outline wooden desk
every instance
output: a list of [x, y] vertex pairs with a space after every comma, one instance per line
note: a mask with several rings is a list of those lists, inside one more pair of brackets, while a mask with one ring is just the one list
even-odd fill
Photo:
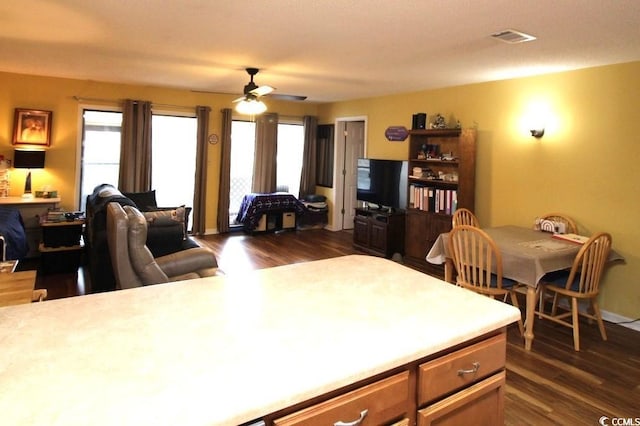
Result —
[[0, 307], [21, 304], [31, 303], [33, 299], [37, 271], [24, 271], [22, 272], [5, 273], [5, 272], [0, 273]]
[[[525, 340], [525, 349], [530, 351], [533, 341], [534, 314], [537, 301], [537, 285], [544, 275], [550, 272], [571, 268], [573, 261], [581, 246], [577, 244], [552, 238], [552, 234], [518, 226], [504, 226], [483, 229], [495, 242], [500, 249], [503, 260], [503, 276], [516, 281], [527, 286], [526, 301]], [[445, 265], [445, 281], [453, 283], [453, 264], [449, 255], [448, 234], [441, 234], [436, 241], [426, 257], [427, 262]], [[620, 255], [611, 250], [610, 260], [618, 260], [623, 259]]]

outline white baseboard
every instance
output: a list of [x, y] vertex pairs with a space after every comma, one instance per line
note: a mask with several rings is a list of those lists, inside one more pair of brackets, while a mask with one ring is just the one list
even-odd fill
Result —
[[640, 321], [630, 322], [634, 320], [633, 318], [629, 318], [607, 311], [601, 310], [602, 318], [607, 321], [618, 324], [624, 327], [632, 329], [640, 332]]
[[[640, 331], [640, 321], [635, 321], [634, 322], [635, 318], [629, 318], [612, 312], [606, 311], [601, 309], [602, 319], [609, 322], [628, 328], [638, 331]], [[581, 311], [586, 310], [589, 305], [587, 301], [579, 301], [579, 310]], [[559, 305], [564, 307], [565, 309], [569, 309], [568, 300], [564, 298], [559, 301]]]

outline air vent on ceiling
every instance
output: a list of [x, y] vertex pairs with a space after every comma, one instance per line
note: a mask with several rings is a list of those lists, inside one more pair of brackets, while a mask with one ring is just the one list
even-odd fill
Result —
[[536, 37], [528, 34], [511, 29], [507, 29], [493, 34], [491, 36], [502, 41], [506, 43], [514, 44], [519, 43], [531, 41], [536, 39]]

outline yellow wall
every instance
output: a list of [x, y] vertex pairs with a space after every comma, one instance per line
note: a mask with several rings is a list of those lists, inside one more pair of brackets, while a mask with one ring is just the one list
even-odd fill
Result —
[[[40, 190], [45, 184], [56, 190], [62, 199], [62, 207], [67, 210], [76, 210], [78, 206], [79, 185], [78, 181], [79, 149], [81, 130], [80, 103], [73, 97], [114, 100], [103, 104], [117, 105], [120, 100], [128, 98], [150, 101], [155, 104], [166, 104], [190, 107], [192, 113], [196, 105], [211, 106], [210, 133], [221, 134], [221, 109], [231, 107], [232, 101], [238, 95], [222, 95], [198, 93], [190, 91], [66, 79], [0, 73], [0, 154], [12, 160], [14, 147], [12, 143], [14, 108], [23, 108], [47, 110], [53, 111], [52, 140], [51, 146], [47, 149], [45, 169], [32, 171], [32, 191]], [[208, 176], [206, 230], [212, 230], [216, 228], [220, 154], [220, 144], [208, 146]], [[266, 100], [270, 110], [286, 116], [317, 115], [317, 105], [310, 102], [281, 102]], [[19, 196], [23, 193], [26, 170], [11, 169], [11, 196]]]
[[[531, 226], [536, 215], [553, 211], [564, 212], [577, 220], [582, 233], [589, 234], [600, 230], [612, 233], [614, 249], [625, 257], [626, 263], [613, 265], [608, 269], [603, 283], [601, 302], [603, 309], [630, 318], [640, 318], [640, 228], [637, 221], [640, 217], [640, 133], [637, 128], [640, 106], [640, 62], [630, 63], [536, 77], [469, 85], [325, 105], [319, 108], [319, 123], [333, 123], [337, 117], [368, 116], [368, 154], [372, 157], [402, 159], [407, 156], [408, 142], [387, 142], [383, 130], [392, 125], [411, 127], [412, 113], [425, 112], [430, 116], [440, 113], [450, 120], [459, 119], [463, 127], [478, 127], [478, 147], [476, 177], [476, 212], [483, 227], [510, 224]], [[547, 111], [546, 132], [542, 139], [531, 138], [525, 118], [542, 105], [542, 111]]]
[[[615, 250], [626, 258], [626, 262], [609, 267], [603, 285], [601, 304], [605, 310], [627, 317], [640, 318], [640, 229], [635, 222], [640, 216], [640, 140], [635, 127], [640, 105], [640, 62], [631, 63], [535, 77], [470, 85], [323, 105], [270, 101], [271, 109], [285, 115], [318, 115], [320, 123], [333, 123], [337, 117], [366, 116], [368, 121], [368, 153], [370, 157], [401, 159], [407, 157], [407, 142], [387, 142], [383, 132], [390, 125], [411, 126], [411, 117], [415, 112], [440, 113], [450, 120], [459, 119], [463, 127], [478, 127], [476, 212], [483, 227], [510, 224], [531, 226], [536, 215], [551, 211], [560, 211], [574, 217], [585, 235], [602, 230], [612, 233]], [[157, 104], [208, 105], [212, 108], [210, 132], [220, 134], [220, 109], [229, 106], [234, 96], [192, 93], [187, 91], [0, 73], [0, 154], [13, 158], [11, 141], [14, 107], [53, 110], [53, 142], [47, 153], [47, 169], [34, 172], [33, 189], [38, 189], [46, 183], [59, 190], [65, 209], [76, 209], [79, 123], [78, 103], [72, 97], [118, 99], [128, 98], [149, 100]], [[209, 183], [206, 228], [215, 229], [218, 187], [219, 145], [209, 146]], [[521, 124], [532, 106], [543, 104], [549, 112], [545, 136], [540, 140], [529, 137], [527, 125]], [[12, 169], [12, 195], [21, 195], [24, 183], [24, 173]], [[333, 189], [319, 188], [319, 192], [331, 197]]]

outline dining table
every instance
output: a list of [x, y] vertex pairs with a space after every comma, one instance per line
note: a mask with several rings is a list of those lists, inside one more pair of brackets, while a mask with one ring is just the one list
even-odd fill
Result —
[[[581, 248], [582, 244], [557, 238], [551, 233], [519, 226], [508, 225], [495, 227], [482, 228], [494, 241], [502, 253], [503, 269], [503, 276], [526, 286], [525, 330], [524, 334], [526, 351], [531, 350], [534, 337], [533, 329], [539, 282], [547, 273], [571, 268], [576, 255]], [[434, 264], [444, 264], [445, 281], [453, 283], [453, 273], [454, 267], [449, 250], [449, 233], [442, 233], [437, 239], [426, 256], [427, 262]], [[612, 250], [608, 260], [615, 260], [623, 258]]]

